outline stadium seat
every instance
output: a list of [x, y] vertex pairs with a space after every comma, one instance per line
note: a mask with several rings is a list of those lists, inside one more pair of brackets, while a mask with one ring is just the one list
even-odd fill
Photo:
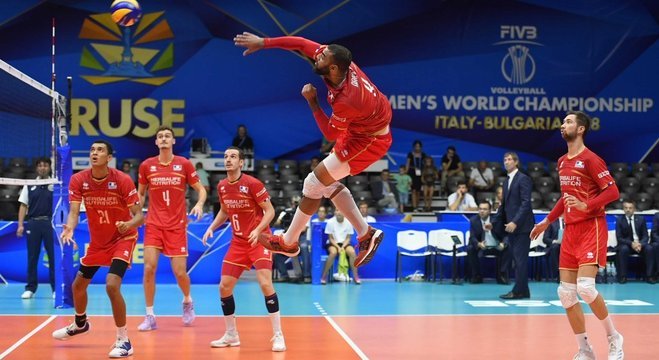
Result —
[[284, 192], [292, 192], [294, 191], [299, 193], [300, 191], [301, 193], [302, 187], [297, 182], [287, 183], [281, 183], [280, 181], [280, 189]]
[[356, 176], [351, 176], [347, 177], [347, 183], [349, 186], [357, 184], [357, 185], [362, 184], [368, 185], [369, 181], [368, 180], [368, 176], [366, 175], [354, 175]]
[[556, 189], [556, 184], [553, 178], [546, 176], [542, 176], [544, 177], [534, 178], [533, 180], [536, 191], [540, 192], [540, 193], [544, 194], [552, 192]]
[[4, 198], [6, 197], [0, 197], [0, 220], [9, 221], [16, 221], [18, 217], [18, 209], [19, 205], [17, 199], [12, 197]]
[[395, 281], [402, 281], [402, 266], [401, 261], [403, 256], [414, 257], [422, 257], [426, 258], [426, 269], [425, 274], [427, 280], [428, 278], [428, 265], [432, 259], [433, 253], [429, 250], [428, 243], [428, 236], [425, 231], [413, 230], [406, 230], [397, 232], [397, 251], [396, 258]]
[[546, 173], [545, 164], [542, 162], [529, 162], [527, 165], [527, 170], [529, 173], [532, 172], [542, 172], [543, 174]]
[[552, 209], [555, 205], [557, 200], [561, 199], [561, 193], [559, 192], [550, 192], [544, 194], [544, 206], [549, 209]]
[[[458, 259], [467, 256], [467, 245], [465, 241], [464, 233], [462, 231], [446, 229], [439, 229], [435, 230], [431, 230], [428, 235], [428, 245], [434, 256], [433, 263], [433, 282], [436, 278], [436, 270], [434, 265], [439, 257], [439, 266], [440, 282], [443, 276], [441, 256], [450, 257], [452, 258], [452, 276], [454, 281], [459, 277], [458, 270]], [[458, 243], [453, 242], [453, 236], [457, 236]]]
[[639, 180], [634, 177], [626, 177], [624, 178], [623, 178], [618, 182], [617, 183], [619, 187], [621, 192], [624, 192], [628, 194], [633, 194], [639, 191], [641, 184]]
[[482, 201], [487, 201], [491, 203], [489, 204], [492, 204], [495, 197], [495, 193], [493, 192], [478, 192], [476, 195], [476, 199], [477, 203], [480, 203]]
[[623, 202], [628, 201], [626, 200], [631, 200], [631, 196], [628, 194], [624, 192], [620, 192], [620, 196], [618, 200], [613, 202], [609, 204], [607, 208], [614, 209], [622, 209], [623, 207]]
[[545, 250], [546, 246], [543, 241], [543, 234], [540, 234], [536, 239], [531, 241], [529, 251], [529, 259], [531, 262], [531, 270], [536, 280], [541, 280], [541, 274], [544, 273], [545, 275], [545, 280], [548, 280], [549, 276], [549, 271], [543, 271], [548, 269], [547, 262], [542, 260], [546, 259], [547, 252], [546, 254]]
[[474, 168], [475, 170], [478, 166], [478, 162], [470, 161], [466, 162], [462, 162], [463, 166], [463, 171], [464, 171], [466, 176], [470, 176], [469, 175]]
[[357, 191], [352, 193], [354, 198], [357, 203], [360, 201], [364, 201], [368, 203], [370, 205], [372, 201], [372, 195], [370, 191]]
[[287, 183], [289, 184], [293, 184], [293, 183], [297, 185], [299, 182], [299, 175], [295, 174], [280, 174], [280, 178], [279, 178], [281, 186], [282, 185]]
[[497, 161], [491, 161], [489, 162], [488, 163], [488, 167], [491, 169], [493, 173], [495, 178], [504, 174], [505, 174], [505, 171], [501, 162]]
[[505, 182], [509, 181], [507, 176], [500, 176], [495, 178], [496, 182], [496, 187], [500, 186], [503, 187]]
[[632, 176], [640, 180], [642, 180], [646, 178], [650, 175], [650, 169], [648, 164], [644, 163], [634, 163], [632, 166], [632, 173], [631, 171]]
[[540, 192], [534, 191], [532, 191], [531, 196], [532, 209], [538, 209], [545, 208], [544, 204], [544, 200], [543, 197]]
[[550, 173], [554, 171], [558, 171], [557, 162], [552, 161], [547, 163], [547, 171]]
[[12, 157], [14, 158], [10, 158], [9, 162], [7, 165], [8, 168], [27, 168], [30, 164], [28, 163], [28, 159], [25, 157]]
[[659, 190], [659, 178], [653, 177], [649, 177], [645, 179], [644, 179], [642, 183], [643, 183], [643, 187], [642, 188], [644, 192], [651, 194], [656, 194]]
[[614, 162], [609, 165], [609, 168], [612, 175], [615, 174], [624, 174], [625, 176], [629, 175], [629, 166], [627, 163], [621, 162]]
[[297, 160], [289, 159], [282, 159], [278, 161], [279, 168], [279, 172], [281, 173], [283, 169], [290, 169], [297, 174], [298, 166]]
[[258, 179], [262, 181], [265, 184], [273, 184], [273, 185], [277, 183], [277, 178], [275, 174], [259, 174], [258, 177]]
[[643, 211], [651, 209], [652, 207], [653, 201], [654, 203], [653, 195], [648, 193], [642, 192], [638, 192], [640, 193], [636, 193], [633, 197], [636, 203], [636, 209], [639, 211]]
[[269, 159], [264, 159], [262, 160], [256, 160], [256, 164], [255, 171], [257, 171], [260, 169], [269, 169], [273, 174], [274, 172], [274, 161]]

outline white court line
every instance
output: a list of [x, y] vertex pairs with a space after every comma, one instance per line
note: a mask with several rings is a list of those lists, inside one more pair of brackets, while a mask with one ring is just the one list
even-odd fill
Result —
[[52, 315], [46, 320], [29, 333], [19, 340], [13, 345], [0, 355], [0, 359], [3, 359], [22, 344], [26, 341], [33, 335], [39, 331], [51, 322], [56, 318], [57, 318], [57, 315]]
[[322, 306], [318, 302], [314, 302], [314, 305], [323, 316], [330, 324], [335, 330], [348, 344], [356, 353], [360, 359], [364, 360], [368, 360], [368, 357], [364, 353], [341, 328], [327, 313]]

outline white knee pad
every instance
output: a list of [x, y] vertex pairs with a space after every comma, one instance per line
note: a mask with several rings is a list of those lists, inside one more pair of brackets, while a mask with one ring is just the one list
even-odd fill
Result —
[[580, 297], [588, 304], [592, 303], [598, 296], [598, 292], [596, 288], [595, 282], [595, 278], [587, 277], [577, 277], [577, 291]]
[[323, 196], [329, 199], [332, 199], [332, 195], [336, 196], [338, 193], [345, 192], [350, 196], [350, 192], [349, 189], [342, 184], [337, 181], [326, 187]]
[[312, 171], [307, 176], [304, 181], [303, 188], [303, 195], [308, 198], [315, 199], [321, 199], [326, 188], [315, 175]]
[[557, 290], [558, 295], [561, 302], [562, 306], [566, 309], [570, 308], [578, 303], [577, 292], [577, 285], [571, 283], [561, 282]]

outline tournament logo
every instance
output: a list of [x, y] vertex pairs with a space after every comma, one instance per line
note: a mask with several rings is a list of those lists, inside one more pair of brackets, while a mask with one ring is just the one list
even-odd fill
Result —
[[516, 85], [522, 85], [531, 81], [535, 75], [536, 69], [536, 62], [531, 54], [531, 50], [529, 46], [544, 46], [536, 41], [538, 32], [535, 26], [500, 25], [500, 39], [502, 40], [493, 45], [503, 45], [508, 46], [505, 54], [501, 62], [501, 69], [503, 77], [509, 82]]
[[117, 189], [117, 184], [114, 182], [109, 182], [108, 185], [108, 189], [113, 190], [113, 189]]
[[157, 86], [164, 84], [173, 78], [170, 74], [173, 66], [174, 52], [172, 39], [174, 35], [164, 15], [164, 11], [145, 14], [139, 22], [132, 26], [119, 26], [112, 19], [110, 13], [92, 14], [84, 21], [78, 38], [91, 41], [84, 45], [81, 54], [80, 65], [84, 68], [90, 70], [89, 74], [82, 75], [83, 79], [94, 85], [98, 85], [128, 81]]
[[585, 168], [585, 166], [583, 162], [584, 161], [577, 160], [575, 164], [575, 168]]
[[246, 186], [239, 186], [239, 191], [242, 193], [248, 193], [248, 187]]
[[173, 170], [176, 171], [181, 171], [182, 169], [182, 165], [173, 165]]

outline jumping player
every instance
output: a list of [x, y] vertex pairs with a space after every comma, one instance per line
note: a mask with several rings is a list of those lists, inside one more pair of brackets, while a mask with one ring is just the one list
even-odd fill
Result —
[[90, 242], [85, 256], [80, 259], [80, 267], [72, 286], [75, 311], [75, 321], [67, 327], [54, 331], [51, 335], [58, 340], [67, 340], [74, 336], [89, 333], [90, 325], [86, 317], [87, 297], [87, 288], [100, 266], [110, 266], [106, 279], [106, 290], [112, 306], [112, 311], [117, 331], [117, 339], [108, 355], [112, 358], [126, 357], [133, 354], [133, 349], [127, 334], [126, 319], [126, 305], [120, 289], [123, 277], [131, 261], [138, 235], [136, 230], [143, 222], [142, 208], [132, 179], [126, 174], [116, 169], [107, 167], [113, 152], [111, 144], [103, 140], [98, 140], [92, 144], [90, 152], [91, 168], [73, 175], [70, 180], [69, 191], [70, 210], [67, 221], [63, 228], [61, 239], [64, 245], [74, 244], [73, 231], [78, 223], [81, 204], [84, 202], [89, 226]]
[[312, 84], [305, 84], [300, 94], [306, 99], [321, 132], [330, 141], [336, 141], [333, 152], [320, 163], [304, 180], [303, 197], [287, 232], [282, 235], [264, 235], [258, 239], [267, 249], [293, 257], [299, 253], [298, 240], [308, 221], [318, 207], [323, 197], [331, 199], [337, 209], [341, 211], [353, 226], [358, 234], [359, 250], [355, 265], [360, 266], [370, 262], [383, 238], [383, 232], [369, 226], [361, 215], [349, 190], [338, 181], [349, 175], [356, 175], [384, 156], [391, 145], [392, 139], [389, 126], [392, 114], [391, 106], [387, 99], [352, 60], [352, 53], [340, 44], [322, 45], [304, 38], [289, 36], [273, 38], [263, 38], [247, 32], [234, 36], [235, 45], [245, 47], [244, 56], [262, 49], [275, 48], [298, 51], [314, 62], [313, 71], [322, 77], [328, 89], [327, 99], [333, 113], [329, 118], [320, 107], [316, 89]]
[[256, 276], [265, 298], [265, 304], [270, 316], [274, 335], [272, 339], [272, 351], [278, 352], [285, 351], [286, 347], [281, 328], [278, 298], [272, 283], [272, 253], [256, 242], [259, 234], [270, 233], [269, 224], [274, 217], [274, 209], [263, 183], [257, 179], [241, 172], [245, 156], [239, 148], [232, 146], [227, 149], [224, 155], [227, 178], [220, 181], [217, 188], [221, 207], [216, 217], [203, 236], [202, 240], [205, 246], [208, 239], [213, 237], [213, 231], [230, 218], [233, 236], [227, 253], [223, 261], [220, 289], [221, 303], [226, 326], [226, 333], [219, 339], [211, 342], [211, 347], [217, 348], [235, 346], [240, 346], [240, 341], [236, 327], [235, 310], [235, 302], [233, 296], [233, 289], [244, 270], [256, 269]]
[[159, 155], [147, 159], [140, 164], [138, 191], [141, 202], [144, 203], [146, 192], [148, 188], [149, 201], [144, 238], [144, 270], [143, 279], [146, 307], [146, 315], [144, 320], [138, 327], [139, 331], [155, 330], [157, 326], [154, 310], [155, 278], [160, 253], [170, 258], [171, 267], [183, 296], [183, 314], [182, 318], [184, 325], [191, 325], [195, 317], [193, 302], [190, 293], [190, 279], [186, 269], [188, 256], [186, 202], [185, 198], [188, 184], [198, 193], [198, 201], [189, 213], [200, 219], [203, 214], [203, 205], [206, 200], [207, 194], [197, 175], [195, 168], [188, 159], [173, 154], [173, 147], [176, 142], [172, 128], [163, 125], [157, 130], [155, 143], [159, 149]]
[[587, 339], [584, 315], [578, 296], [588, 304], [595, 315], [602, 323], [607, 334], [609, 346], [608, 360], [620, 360], [624, 358], [623, 345], [623, 337], [615, 328], [602, 295], [596, 290], [595, 279], [599, 267], [606, 266], [607, 240], [608, 235], [604, 209], [605, 205], [619, 198], [619, 191], [603, 160], [584, 145], [584, 138], [590, 127], [591, 118], [583, 112], [569, 112], [564, 119], [561, 128], [561, 135], [567, 141], [568, 152], [557, 160], [562, 197], [544, 220], [535, 225], [530, 235], [532, 239], [537, 238], [554, 221], [563, 215], [565, 220], [565, 227], [559, 260], [560, 282], [557, 292], [577, 340], [579, 348], [574, 360], [588, 360], [595, 359], [595, 355]]

